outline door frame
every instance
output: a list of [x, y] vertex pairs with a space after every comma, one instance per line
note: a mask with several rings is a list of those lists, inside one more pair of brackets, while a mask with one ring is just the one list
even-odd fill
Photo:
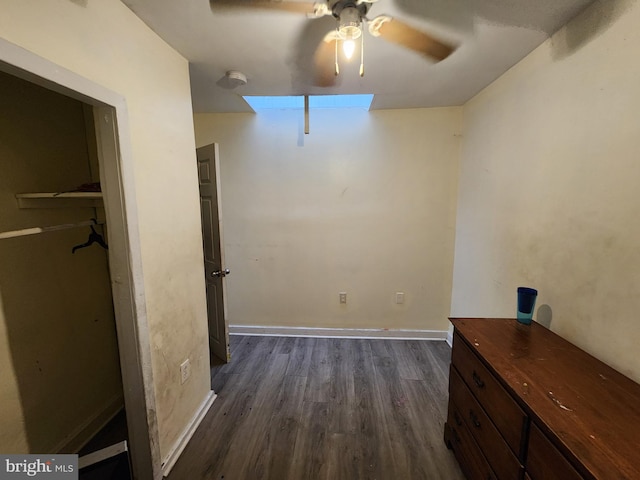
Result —
[[133, 159], [127, 105], [124, 97], [96, 83], [5, 40], [0, 37], [0, 70], [11, 75], [93, 106], [102, 187], [109, 242], [109, 263], [123, 387], [133, 473], [136, 480], [161, 479], [162, 475], [153, 378], [151, 366], [151, 351], [147, 318], [139, 233], [137, 227], [137, 206], [134, 184]]

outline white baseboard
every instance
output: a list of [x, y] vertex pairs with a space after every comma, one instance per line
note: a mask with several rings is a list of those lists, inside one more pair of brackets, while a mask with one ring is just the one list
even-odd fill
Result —
[[229, 334], [234, 335], [259, 336], [278, 336], [301, 337], [330, 338], [386, 339], [419, 340], [432, 340], [445, 341], [447, 338], [447, 331], [431, 330], [387, 329], [367, 329], [333, 328], [296, 327], [276, 326], [259, 326], [229, 325]]
[[446, 341], [448, 345], [452, 348], [453, 348], [453, 333], [454, 333], [453, 329], [453, 325], [450, 324], [449, 328], [447, 332]]
[[122, 394], [119, 393], [113, 397], [97, 412], [82, 423], [52, 450], [56, 452], [70, 453], [79, 451], [124, 408], [124, 400]]
[[181, 435], [175, 443], [173, 447], [162, 463], [162, 472], [164, 477], [167, 477], [181, 454], [214, 401], [217, 395], [211, 390], [194, 415]]
[[112, 458], [125, 452], [129, 451], [127, 441], [124, 440], [113, 445], [101, 449], [78, 458], [78, 469], [83, 469], [91, 466], [108, 459]]

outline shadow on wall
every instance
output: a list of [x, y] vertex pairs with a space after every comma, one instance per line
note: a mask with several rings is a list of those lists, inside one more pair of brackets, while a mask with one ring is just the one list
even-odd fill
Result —
[[545, 304], [539, 307], [537, 312], [536, 321], [548, 329], [551, 329], [552, 316], [552, 310], [550, 306]]
[[631, 8], [635, 0], [598, 0], [581, 15], [552, 37], [552, 55], [555, 60], [561, 60], [573, 54], [598, 37], [617, 21], [625, 12]]

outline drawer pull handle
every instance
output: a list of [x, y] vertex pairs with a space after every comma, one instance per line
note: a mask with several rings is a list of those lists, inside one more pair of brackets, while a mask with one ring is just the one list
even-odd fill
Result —
[[454, 419], [456, 423], [458, 426], [462, 426], [462, 422], [457, 412], [454, 412]]
[[456, 429], [455, 428], [453, 429], [452, 430], [455, 442], [458, 443], [462, 442], [461, 441], [460, 437]]
[[481, 428], [481, 424], [472, 409], [469, 412], [469, 416], [471, 421], [476, 428]]
[[475, 369], [472, 374], [472, 375], [474, 382], [478, 388], [484, 388], [485, 384], [484, 383], [480, 377], [476, 372]]

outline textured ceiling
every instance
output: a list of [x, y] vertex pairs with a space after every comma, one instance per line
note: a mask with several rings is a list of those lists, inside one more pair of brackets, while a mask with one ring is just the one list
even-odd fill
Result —
[[[312, 85], [309, 75], [313, 51], [325, 32], [335, 27], [335, 20], [329, 16], [311, 19], [299, 14], [276, 11], [239, 9], [211, 9], [208, 0], [121, 0], [161, 37], [189, 60], [194, 112], [251, 112], [241, 95], [281, 95], [375, 93], [372, 109], [427, 107], [461, 105], [515, 64], [589, 4], [593, 0], [379, 0], [369, 9], [369, 19], [386, 13], [457, 47], [456, 52], [438, 64], [413, 52], [365, 33], [365, 77], [358, 76], [359, 58], [340, 62], [340, 73], [336, 86], [323, 88]], [[223, 76], [227, 70], [239, 70], [247, 76], [248, 84], [234, 89], [224, 88]]]

